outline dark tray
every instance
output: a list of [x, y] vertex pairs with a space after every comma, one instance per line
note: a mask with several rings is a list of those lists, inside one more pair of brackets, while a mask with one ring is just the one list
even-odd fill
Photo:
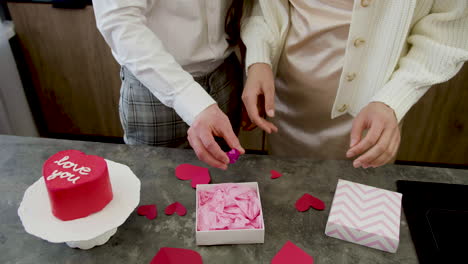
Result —
[[404, 211], [420, 263], [424, 264], [429, 263], [468, 263], [468, 185], [458, 185], [426, 182], [404, 181], [397, 181], [397, 191], [403, 194], [403, 198], [402, 203]]

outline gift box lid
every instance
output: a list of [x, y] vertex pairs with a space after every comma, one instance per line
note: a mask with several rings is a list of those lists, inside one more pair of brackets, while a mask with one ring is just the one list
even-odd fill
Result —
[[326, 228], [326, 235], [359, 244], [390, 252], [395, 252], [398, 246], [399, 240], [401, 209], [402, 194], [340, 179], [338, 182]]

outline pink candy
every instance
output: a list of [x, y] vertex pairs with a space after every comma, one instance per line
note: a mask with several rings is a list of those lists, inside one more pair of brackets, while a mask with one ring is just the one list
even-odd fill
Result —
[[231, 149], [230, 151], [226, 153], [230, 161], [229, 163], [231, 164], [236, 163], [239, 158], [239, 157], [241, 153], [236, 149]]
[[219, 184], [208, 190], [200, 190], [198, 194], [198, 224], [197, 231], [219, 230], [242, 229], [259, 229], [263, 227], [262, 217], [260, 215], [261, 207], [256, 190], [237, 184]]

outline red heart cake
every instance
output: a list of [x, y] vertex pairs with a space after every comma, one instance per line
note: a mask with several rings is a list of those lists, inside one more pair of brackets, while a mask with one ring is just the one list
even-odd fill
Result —
[[86, 154], [76, 150], [65, 150], [57, 153], [49, 158], [43, 165], [43, 174], [50, 200], [53, 215], [59, 219], [65, 221], [81, 218], [100, 211], [113, 199], [113, 195], [106, 161], [101, 157]]

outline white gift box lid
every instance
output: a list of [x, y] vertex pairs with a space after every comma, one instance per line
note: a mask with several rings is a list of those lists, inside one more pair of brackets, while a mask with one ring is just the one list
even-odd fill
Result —
[[325, 234], [331, 237], [389, 252], [395, 253], [398, 247], [399, 239], [402, 195], [403, 194], [339, 179], [337, 186], [326, 227]]

